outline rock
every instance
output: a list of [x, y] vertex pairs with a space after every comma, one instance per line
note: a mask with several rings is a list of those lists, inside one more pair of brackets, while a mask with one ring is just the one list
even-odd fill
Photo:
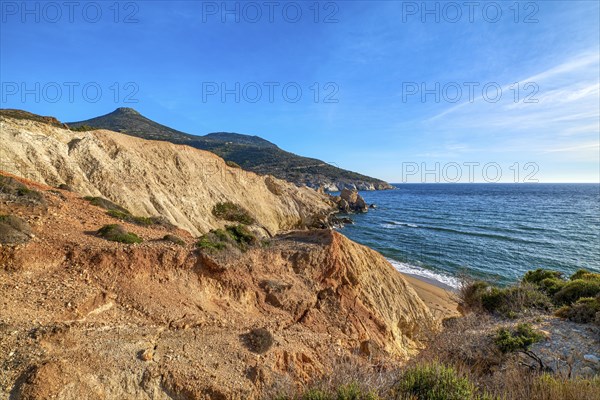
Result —
[[585, 360], [594, 364], [599, 364], [600, 362], [600, 358], [594, 355], [590, 354], [587, 354], [583, 356], [584, 360]]
[[377, 207], [377, 205], [375, 204], [371, 204], [370, 203], [369, 208], [374, 209], [378, 208]]
[[154, 351], [151, 349], [145, 349], [147, 350], [143, 350], [138, 353], [138, 358], [143, 361], [145, 361], [147, 362], [152, 360], [154, 355]]
[[365, 212], [368, 210], [368, 206], [362, 197], [358, 193], [358, 191], [352, 191], [347, 189], [343, 189], [340, 195], [341, 199], [346, 201], [351, 211], [358, 212]]
[[347, 200], [341, 199], [338, 205], [340, 211], [347, 213], [351, 211], [351, 209], [350, 205]]

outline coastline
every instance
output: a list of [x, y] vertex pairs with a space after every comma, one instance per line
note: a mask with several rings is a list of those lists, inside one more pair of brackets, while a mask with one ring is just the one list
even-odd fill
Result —
[[405, 273], [401, 273], [404, 278], [413, 288], [418, 295], [430, 309], [434, 315], [442, 319], [451, 317], [460, 316], [458, 309], [458, 304], [455, 298], [455, 289], [441, 282], [421, 276]]

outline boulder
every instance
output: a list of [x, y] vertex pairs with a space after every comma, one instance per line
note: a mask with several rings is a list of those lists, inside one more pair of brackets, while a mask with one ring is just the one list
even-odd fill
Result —
[[351, 211], [356, 212], [365, 212], [368, 210], [368, 206], [362, 197], [357, 193], [359, 192], [355, 190], [343, 189], [340, 195], [341, 199], [347, 202]]

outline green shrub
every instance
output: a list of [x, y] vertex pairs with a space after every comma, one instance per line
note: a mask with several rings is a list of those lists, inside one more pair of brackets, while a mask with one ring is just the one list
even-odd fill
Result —
[[250, 245], [258, 243], [256, 236], [244, 225], [238, 224], [240, 225], [228, 226], [224, 230], [222, 229], [212, 230], [208, 233], [202, 236], [197, 243], [198, 247], [203, 249], [224, 250], [228, 245], [238, 247], [243, 250], [244, 250]]
[[293, 400], [291, 399], [300, 400], [382, 400], [377, 393], [373, 391], [364, 391], [357, 383], [353, 382], [351, 383], [342, 385], [336, 388], [331, 388], [327, 389], [321, 388], [310, 388], [300, 395], [296, 396], [279, 396], [275, 398], [278, 400]]
[[505, 288], [492, 287], [481, 293], [481, 302], [483, 309], [491, 313], [497, 313], [505, 316], [520, 313], [524, 311], [533, 309], [546, 310], [550, 309], [552, 305], [550, 298], [540, 291], [534, 286], [527, 283]]
[[526, 272], [521, 281], [537, 285], [540, 285], [543, 280], [548, 279], [557, 279], [562, 280], [563, 275], [561, 272], [557, 271], [542, 269], [538, 269]]
[[332, 396], [328, 393], [323, 390], [319, 389], [310, 389], [299, 398], [302, 400], [333, 400]]
[[228, 160], [227, 162], [226, 160], [226, 165], [230, 167], [235, 168], [241, 169], [241, 166], [235, 162], [233, 161]]
[[221, 229], [217, 229], [212, 231], [215, 236], [221, 241], [225, 241], [225, 242], [232, 239], [232, 237], [228, 231]]
[[505, 328], [501, 328], [497, 330], [494, 342], [503, 353], [508, 353], [518, 351], [527, 351], [531, 345], [544, 339], [544, 336], [539, 332], [533, 329], [531, 324], [524, 323], [522, 324], [518, 324], [514, 330], [510, 330]]
[[187, 245], [186, 244], [185, 241], [178, 236], [170, 234], [168, 234], [164, 236], [162, 240], [165, 241], [171, 242], [178, 245], [183, 246]]
[[256, 236], [251, 232], [243, 225], [236, 225], [234, 226], [227, 226], [226, 229], [227, 232], [235, 241], [237, 243], [244, 246], [247, 245], [255, 244], [257, 240]]
[[231, 202], [222, 202], [218, 203], [213, 207], [212, 212], [214, 216], [220, 219], [228, 221], [237, 222], [248, 225], [253, 224], [255, 221], [253, 217], [249, 214], [247, 210], [242, 207], [241, 206]]
[[89, 202], [93, 205], [110, 211], [111, 210], [117, 211], [129, 214], [128, 210], [114, 203], [107, 199], [101, 197], [85, 196], [84, 199]]
[[226, 248], [226, 243], [222, 242], [223, 241], [216, 240], [209, 234], [205, 235], [204, 235], [197, 241], [196, 246], [202, 249], [209, 250], [222, 250]]
[[555, 312], [557, 316], [568, 319], [574, 322], [585, 323], [595, 322], [596, 316], [600, 311], [600, 294], [595, 298], [590, 298], [592, 297], [578, 299], [576, 303], [570, 306], [568, 305], [562, 307]]
[[72, 131], [83, 132], [96, 130], [99, 128], [95, 128], [87, 125], [82, 125], [78, 127], [70, 127], [68, 128]]
[[482, 281], [470, 281], [462, 284], [459, 290], [458, 294], [461, 307], [467, 310], [479, 311], [483, 308], [482, 301], [482, 297], [485, 292], [489, 290], [490, 285], [486, 282]]
[[460, 377], [455, 370], [451, 367], [435, 363], [432, 364], [420, 365], [406, 370], [395, 387], [394, 390], [396, 399], [405, 399], [408, 395], [415, 399], [432, 400], [467, 400], [473, 398], [476, 390], [474, 385], [466, 378]]
[[340, 386], [337, 390], [336, 397], [335, 395], [336, 400], [379, 400], [380, 398], [376, 393], [372, 391], [366, 392], [360, 388], [358, 384], [354, 382], [348, 384]]
[[131, 215], [128, 211], [124, 212], [116, 209], [108, 210], [107, 214], [112, 217], [116, 218], [120, 220], [142, 226], [149, 226], [153, 225], [158, 224], [159, 219], [155, 217], [144, 217]]
[[104, 226], [97, 231], [97, 235], [105, 239], [121, 243], [129, 244], [140, 243], [144, 241], [140, 237], [133, 233], [126, 231], [123, 226], [116, 224], [111, 224]]
[[553, 297], [555, 303], [559, 305], [567, 305], [575, 303], [578, 299], [586, 297], [593, 297], [600, 293], [600, 280], [595, 279], [594, 276], [599, 274], [588, 274], [592, 276], [587, 279], [577, 279], [567, 282]]
[[46, 203], [42, 193], [36, 190], [31, 189], [15, 179], [10, 177], [0, 175], [0, 194], [8, 195], [13, 198], [16, 203], [24, 204], [45, 205]]
[[540, 282], [539, 286], [541, 290], [550, 296], [552, 296], [563, 288], [567, 282], [559, 278], [546, 278]]
[[592, 273], [591, 272], [584, 269], [580, 269], [572, 275], [569, 279], [573, 281], [573, 280], [584, 279], [592, 279], [594, 278], [593, 274], [598, 276], [595, 278], [600, 278], [600, 274], [596, 274]]

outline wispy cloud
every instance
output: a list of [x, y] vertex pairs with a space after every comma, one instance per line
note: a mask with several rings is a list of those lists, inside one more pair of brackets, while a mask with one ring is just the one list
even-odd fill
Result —
[[[442, 130], [449, 129], [459, 132], [476, 129], [491, 134], [496, 129], [506, 130], [502, 134], [513, 133], [539, 134], [546, 132], [548, 141], [560, 136], [576, 136], [599, 132], [598, 121], [600, 117], [599, 103], [600, 95], [600, 84], [598, 80], [600, 61], [598, 54], [585, 53], [549, 68], [516, 82], [521, 82], [519, 97], [515, 97], [515, 88], [512, 83], [502, 86], [502, 99], [496, 103], [487, 102], [483, 97], [477, 97], [473, 103], [465, 102], [449, 108], [426, 120], [426, 124], [437, 127]], [[526, 82], [534, 82], [540, 90], [536, 94], [532, 88], [523, 88]]]

